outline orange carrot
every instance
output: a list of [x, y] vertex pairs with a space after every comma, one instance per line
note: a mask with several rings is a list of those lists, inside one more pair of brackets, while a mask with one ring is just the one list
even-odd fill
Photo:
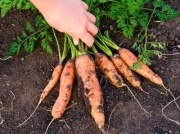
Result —
[[138, 100], [130, 89], [127, 85], [123, 83], [121, 76], [117, 73], [115, 66], [113, 64], [104, 54], [100, 53], [95, 53], [95, 60], [97, 65], [103, 73], [115, 86], [119, 88], [124, 86], [127, 87], [127, 88], [137, 102], [144, 111], [149, 114], [150, 113], [146, 111], [142, 106]]
[[52, 117], [53, 117], [51, 121], [47, 127], [45, 133], [46, 134], [47, 132], [49, 127], [54, 120], [60, 118], [63, 114], [69, 102], [71, 96], [72, 88], [74, 80], [75, 74], [75, 69], [74, 60], [72, 59], [73, 60], [69, 60], [66, 64], [63, 70], [60, 78], [60, 82], [59, 95], [53, 106], [51, 113]]
[[39, 103], [38, 104], [42, 103], [42, 102], [52, 89], [56, 84], [58, 81], [60, 77], [61, 73], [63, 69], [63, 65], [62, 64], [58, 64], [54, 69], [53, 74], [52, 72], [52, 76], [47, 85], [42, 92], [41, 96], [40, 97]]
[[132, 86], [138, 89], [139, 89], [144, 92], [146, 93], [148, 92], [146, 92], [142, 89], [140, 80], [137, 78], [126, 64], [119, 56], [118, 54], [113, 55], [115, 56], [111, 56], [111, 59], [114, 65], [119, 72], [129, 81]]
[[22, 123], [17, 126], [18, 127], [22, 126], [22, 125], [28, 121], [33, 115], [36, 111], [39, 106], [43, 101], [45, 98], [56, 84], [59, 79], [60, 76], [63, 68], [63, 65], [61, 64], [59, 64], [54, 68], [51, 78], [46, 86], [43, 90], [40, 96], [40, 98], [38, 103], [35, 109], [27, 119]]
[[71, 96], [72, 88], [74, 80], [75, 74], [75, 69], [74, 60], [69, 60], [66, 64], [63, 70], [60, 78], [60, 82], [59, 95], [54, 105], [53, 106], [52, 111], [51, 113], [54, 119], [60, 118], [63, 114], [69, 102]]
[[125, 84], [123, 82], [122, 78], [118, 73], [116, 70], [115, 66], [113, 64], [104, 54], [100, 53], [95, 53], [95, 62], [101, 71], [114, 85], [119, 88], [123, 86], [125, 86]]
[[78, 78], [78, 82], [79, 84], [82, 88], [81, 92], [84, 97], [84, 100], [89, 109], [90, 109], [92, 117], [93, 117], [99, 129], [103, 132], [104, 132], [105, 117], [104, 115], [103, 100], [102, 91], [98, 80], [96, 74], [95, 65], [93, 60], [91, 56], [90, 58], [90, 55], [84, 54], [77, 58], [75, 64]]
[[[163, 83], [162, 79], [156, 74], [146, 65], [142, 62], [140, 62], [141, 68], [139, 69], [134, 70], [139, 74], [143, 76], [156, 84], [163, 86], [164, 89], [170, 93], [173, 98], [173, 100], [176, 105], [179, 110], [180, 108], [177, 102], [176, 103], [176, 99], [174, 95], [170, 90], [171, 89], [167, 89]], [[129, 67], [138, 62], [138, 58], [131, 52], [128, 50], [124, 48], [119, 50], [119, 54], [120, 56], [123, 60]]]
[[[146, 65], [142, 62], [140, 62], [141, 68], [139, 69], [137, 69], [134, 71], [146, 78], [155, 83], [159, 85], [163, 85], [163, 82], [161, 78], [156, 74]], [[130, 51], [127, 49], [123, 48], [119, 50], [119, 54], [123, 61], [130, 67], [134, 64], [138, 62], [138, 58]]]

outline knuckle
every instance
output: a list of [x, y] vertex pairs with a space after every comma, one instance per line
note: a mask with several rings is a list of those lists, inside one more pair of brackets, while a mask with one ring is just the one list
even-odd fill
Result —
[[87, 35], [87, 31], [86, 33], [85, 29], [82, 29], [80, 32], [80, 37], [82, 38], [86, 36]]

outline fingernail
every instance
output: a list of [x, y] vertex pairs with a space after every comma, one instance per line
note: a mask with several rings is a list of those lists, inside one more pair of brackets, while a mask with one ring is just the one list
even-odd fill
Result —
[[88, 48], [90, 48], [94, 45], [92, 44], [93, 45], [88, 45]]
[[79, 39], [73, 39], [74, 45], [78, 45], [79, 41]]

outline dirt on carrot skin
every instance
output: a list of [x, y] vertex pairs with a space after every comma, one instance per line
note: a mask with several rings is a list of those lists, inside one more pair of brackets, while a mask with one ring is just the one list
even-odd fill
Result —
[[120, 75], [120, 73], [119, 75], [114, 65], [113, 64], [108, 58], [105, 54], [100, 53], [96, 53], [95, 56], [95, 62], [96, 64], [99, 68], [105, 77], [109, 79], [112, 83], [113, 84], [117, 87], [119, 88], [123, 86], [124, 86], [123, 80], [122, 79]]
[[54, 119], [58, 119], [59, 118], [63, 115], [65, 110], [66, 110], [68, 104], [71, 97], [73, 84], [74, 83], [75, 73], [75, 67], [74, 60], [72, 59], [66, 62], [61, 75], [60, 78], [60, 80], [59, 95], [56, 101], [53, 106], [51, 113], [51, 114]]
[[137, 76], [133, 74], [132, 70], [130, 70], [130, 69], [123, 61], [118, 54], [113, 55], [115, 56], [111, 56], [111, 60], [119, 73], [127, 79], [131, 84], [133, 86], [138, 89], [141, 88], [141, 83]]
[[[51, 76], [53, 69], [57, 64], [58, 60], [56, 46], [54, 43], [53, 48], [55, 53], [53, 55], [49, 55], [41, 49], [36, 49], [35, 53], [28, 55], [22, 51], [17, 55], [6, 61], [0, 61], [0, 83], [1, 87], [0, 94], [0, 133], [11, 134], [24, 134], [28, 133], [37, 134], [44, 134], [45, 130], [51, 119], [51, 112], [49, 111], [52, 107], [58, 95], [59, 84], [58, 83], [47, 97], [32, 118], [23, 126], [19, 128], [14, 128], [16, 126], [29, 116], [34, 109], [37, 103], [42, 90], [46, 85]], [[174, 134], [179, 133], [179, 126], [174, 123], [167, 120], [162, 116], [161, 111], [162, 107], [172, 100], [172, 96], [166, 96], [160, 93], [156, 90], [160, 90], [164, 92], [163, 88], [152, 83], [140, 76], [142, 87], [149, 92], [149, 95], [143, 93], [130, 86], [133, 92], [142, 104], [153, 115], [150, 117], [145, 115], [126, 88], [119, 90], [116, 88], [103, 77], [101, 73], [97, 70], [98, 77], [103, 91], [105, 113], [106, 119], [106, 128], [109, 124], [109, 133], [116, 134], [143, 133]], [[63, 117], [64, 121], [60, 119], [53, 122], [48, 131], [49, 134], [59, 133], [64, 134], [72, 134], [76, 133], [81, 134], [98, 134], [99, 131], [85, 105], [78, 93], [77, 87], [77, 80], [75, 80], [71, 99], [69, 103], [71, 107], [65, 111]], [[27, 20], [34, 23], [35, 15], [31, 12], [12, 10], [4, 18], [0, 18], [0, 59], [4, 56], [6, 51], [10, 45], [25, 27], [25, 21]], [[161, 76], [166, 86], [173, 92], [176, 97], [180, 95], [179, 85], [180, 81], [180, 56], [178, 55], [165, 55], [160, 59], [156, 57], [153, 57], [153, 62], [151, 69]], [[153, 25], [152, 29], [154, 33], [158, 34], [158, 39], [167, 42], [168, 49], [164, 50], [163, 53], [170, 54], [180, 53], [179, 46], [179, 23], [180, 17], [167, 23]], [[130, 49], [134, 39], [131, 40], [123, 38], [121, 33], [117, 31], [114, 22], [105, 20], [101, 23], [102, 29], [109, 29], [111, 24], [115, 29], [110, 31], [110, 35], [117, 44], [123, 44], [120, 46]], [[179, 112], [174, 103], [165, 109], [165, 112], [167, 116], [173, 119], [180, 117]], [[173, 0], [170, 4], [180, 11], [179, 0]], [[117, 106], [113, 113], [112, 113], [114, 106]], [[124, 78], [124, 83], [129, 83], [125, 80]]]
[[98, 128], [104, 133], [104, 125], [105, 121], [104, 110], [104, 106], [103, 95], [101, 87], [96, 74], [95, 65], [94, 61], [90, 55], [84, 54], [86, 55], [82, 55], [77, 58], [76, 61], [75, 66], [76, 64], [76, 69], [78, 80], [78, 85], [82, 85], [80, 89], [79, 87], [79, 90], [84, 99], [85, 103], [88, 108], [90, 113], [91, 113], [92, 117], [96, 123]]

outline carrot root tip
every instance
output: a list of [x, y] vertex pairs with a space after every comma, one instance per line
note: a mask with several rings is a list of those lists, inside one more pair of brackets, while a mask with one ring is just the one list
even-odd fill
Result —
[[36, 107], [32, 113], [31, 113], [27, 119], [17, 126], [15, 126], [16, 128], [20, 127], [26, 123], [34, 114], [38, 108], [40, 104], [39, 102]]
[[128, 90], [134, 98], [142, 110], [149, 115], [151, 115], [146, 109], [142, 107], [141, 103], [139, 101], [135, 96], [129, 87], [126, 85], [126, 86]]
[[164, 84], [162, 84], [163, 88], [170, 93], [173, 98], [174, 102], [179, 110], [180, 110], [180, 106], [177, 104], [176, 99], [174, 95], [171, 91], [171, 90], [167, 88]]
[[143, 92], [147, 94], [150, 94], [144, 90], [141, 86], [136, 87]]
[[175, 123], [179, 125], [180, 125], [180, 122], [179, 122], [168, 117], [164, 114], [165, 107], [166, 108], [173, 102], [180, 98], [180, 96], [174, 99], [165, 106], [162, 108], [162, 114], [166, 119]]
[[48, 125], [46, 129], [45, 134], [47, 134], [49, 128], [52, 123], [55, 119], [56, 118], [52, 118], [52, 119]]

